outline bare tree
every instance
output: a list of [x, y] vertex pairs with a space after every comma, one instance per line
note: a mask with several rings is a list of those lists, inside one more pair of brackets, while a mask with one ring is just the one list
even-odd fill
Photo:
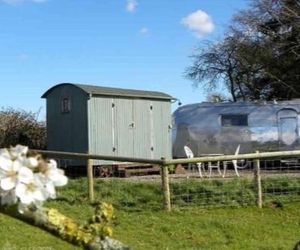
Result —
[[235, 53], [237, 49], [229, 36], [227, 39], [222, 42], [217, 43], [208, 45], [205, 49], [199, 49], [192, 57], [193, 61], [192, 66], [186, 70], [186, 76], [194, 81], [195, 86], [200, 86], [205, 88], [206, 90], [211, 91], [217, 88], [220, 84], [224, 83], [228, 89], [234, 101], [238, 100], [237, 99], [236, 91], [239, 84], [237, 81], [238, 77], [236, 75], [237, 70], [236, 70], [238, 63], [235, 56]]

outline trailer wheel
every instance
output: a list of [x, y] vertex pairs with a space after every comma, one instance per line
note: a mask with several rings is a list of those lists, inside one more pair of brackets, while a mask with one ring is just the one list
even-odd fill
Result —
[[100, 166], [99, 169], [99, 177], [104, 178], [106, 178], [112, 176], [112, 171], [110, 166]]

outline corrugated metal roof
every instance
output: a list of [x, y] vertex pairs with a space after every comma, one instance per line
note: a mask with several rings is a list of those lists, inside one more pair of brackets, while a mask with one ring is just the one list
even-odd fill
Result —
[[51, 88], [42, 95], [42, 98], [47, 98], [47, 97], [54, 89], [64, 85], [71, 85], [75, 87], [79, 88], [88, 94], [95, 95], [115, 96], [124, 97], [142, 98], [161, 99], [165, 99], [169, 100], [173, 99], [173, 97], [167, 94], [161, 92], [151, 91], [136, 90], [130, 89], [114, 88], [101, 86], [87, 85], [80, 84], [66, 83], [63, 83], [56, 85]]

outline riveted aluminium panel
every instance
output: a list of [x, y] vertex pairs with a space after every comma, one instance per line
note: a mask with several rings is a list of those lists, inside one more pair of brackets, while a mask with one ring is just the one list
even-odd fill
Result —
[[[184, 145], [188, 145], [192, 150], [195, 155], [216, 153], [220, 154], [233, 154], [239, 144], [240, 146], [240, 153], [244, 153], [255, 152], [256, 150], [263, 151], [295, 150], [300, 148], [299, 139], [299, 127], [300, 99], [295, 100], [262, 102], [257, 101], [253, 102], [235, 102], [213, 103], [198, 103], [185, 105], [177, 109], [173, 114], [174, 122], [174, 132], [173, 157], [186, 157], [183, 149]], [[243, 117], [247, 114], [247, 122], [223, 124], [221, 119], [224, 115], [228, 117], [233, 116], [238, 116]], [[282, 141], [283, 138], [290, 146]], [[282, 131], [285, 135], [282, 139]], [[291, 118], [286, 121], [285, 118]]]

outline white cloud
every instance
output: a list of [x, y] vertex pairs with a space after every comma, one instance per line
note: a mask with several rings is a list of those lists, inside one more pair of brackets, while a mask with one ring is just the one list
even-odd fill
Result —
[[193, 32], [193, 33], [196, 37], [200, 38], [204, 35], [212, 32], [213, 31], [215, 26], [214, 25], [211, 17], [205, 12], [201, 10], [198, 10], [190, 14], [182, 19], [182, 23]]
[[0, 0], [3, 2], [7, 4], [14, 5], [16, 5], [21, 4], [26, 2], [39, 3], [43, 3], [47, 1], [48, 0]]
[[126, 9], [128, 12], [133, 12], [135, 11], [138, 4], [136, 0], [127, 0]]
[[149, 29], [145, 27], [144, 27], [140, 29], [139, 32], [140, 34], [145, 36], [149, 34]]

